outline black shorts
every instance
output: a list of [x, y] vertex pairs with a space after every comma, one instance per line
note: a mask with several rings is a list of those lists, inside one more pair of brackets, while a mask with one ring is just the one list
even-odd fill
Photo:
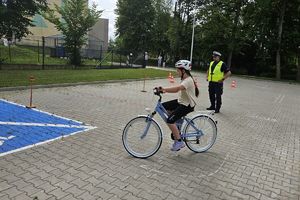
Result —
[[184, 116], [185, 116], [189, 113], [193, 111], [194, 111], [194, 107], [182, 105], [183, 104], [179, 104], [177, 99], [176, 99], [174, 100], [173, 100], [165, 102], [162, 104], [167, 111], [171, 112], [167, 120], [167, 123], [172, 124], [173, 124], [178, 120]]

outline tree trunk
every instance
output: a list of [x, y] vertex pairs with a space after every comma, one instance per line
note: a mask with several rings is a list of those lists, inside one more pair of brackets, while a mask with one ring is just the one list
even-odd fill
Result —
[[232, 48], [229, 52], [227, 60], [227, 67], [230, 68], [231, 67], [232, 55], [233, 53]]
[[235, 5], [235, 9], [236, 11], [235, 16], [233, 22], [234, 22], [233, 26], [232, 31], [230, 42], [228, 50], [229, 52], [227, 60], [227, 65], [229, 69], [231, 67], [232, 57], [233, 52], [235, 48], [236, 39], [236, 35], [238, 24], [239, 18], [241, 13], [241, 9], [243, 2], [241, 0], [237, 0]]
[[280, 55], [281, 47], [282, 33], [284, 18], [286, 6], [287, 0], [283, 0], [282, 5], [280, 10], [280, 14], [278, 20], [278, 33], [277, 42], [276, 59], [276, 79], [281, 79], [281, 53]]
[[296, 79], [299, 83], [300, 81], [300, 66], [299, 62], [300, 54], [300, 50], [298, 50], [299, 52], [297, 58], [296, 67], [297, 65], [297, 75]]

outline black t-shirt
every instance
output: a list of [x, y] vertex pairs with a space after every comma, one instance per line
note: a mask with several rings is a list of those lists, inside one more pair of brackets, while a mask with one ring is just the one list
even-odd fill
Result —
[[[227, 73], [229, 70], [230, 72], [230, 70], [224, 62], [223, 61], [221, 68], [221, 72]], [[214, 62], [211, 67], [211, 72], [213, 72], [216, 66], [220, 61], [218, 62], [214, 61]]]

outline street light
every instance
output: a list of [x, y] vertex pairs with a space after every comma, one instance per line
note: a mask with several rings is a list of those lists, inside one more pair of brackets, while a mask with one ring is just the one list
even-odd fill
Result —
[[[195, 22], [195, 17], [196, 13], [194, 11], [193, 20], [192, 35], [191, 47], [190, 56], [190, 61], [192, 64], [193, 50], [194, 40], [194, 36]], [[194, 1], [195, 7], [196, 5], [196, 0]]]

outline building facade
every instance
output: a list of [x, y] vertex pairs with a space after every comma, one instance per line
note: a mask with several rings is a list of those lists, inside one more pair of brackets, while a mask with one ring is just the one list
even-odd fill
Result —
[[[49, 38], [53, 38], [53, 41], [56, 39], [62, 39], [63, 37], [62, 33], [55, 28], [54, 24], [51, 23], [40, 15], [36, 14], [33, 18], [33, 24], [35, 25], [34, 27], [30, 27], [29, 30], [32, 34], [28, 35], [25, 39], [28, 41], [33, 40], [41, 40], [42, 37]], [[108, 44], [108, 23], [109, 23], [108, 19], [104, 19], [100, 18], [97, 22], [92, 28], [87, 35], [88, 39], [86, 47], [89, 48], [100, 50], [107, 50]], [[63, 0], [48, 0], [48, 4], [51, 9], [54, 9], [54, 4], [55, 4], [59, 6], [63, 6]], [[56, 45], [55, 42], [49, 42], [50, 43], [47, 45], [53, 46], [51, 45]]]

